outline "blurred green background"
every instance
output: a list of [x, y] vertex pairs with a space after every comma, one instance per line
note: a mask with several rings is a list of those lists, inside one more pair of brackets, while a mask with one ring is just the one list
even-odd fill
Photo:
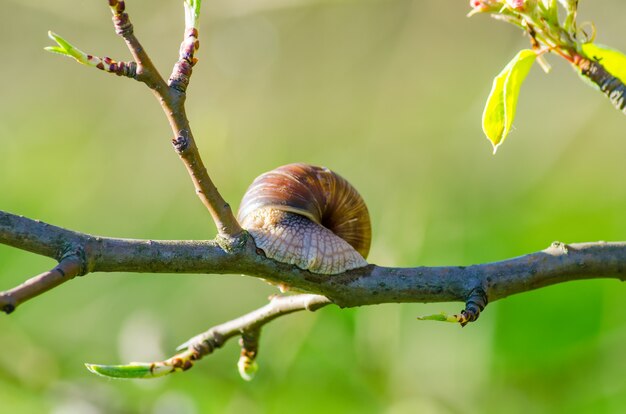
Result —
[[[481, 131], [480, 116], [493, 77], [527, 40], [515, 29], [481, 15], [467, 20], [466, 0], [204, 0], [199, 58], [188, 97], [188, 113], [211, 176], [234, 207], [254, 176], [282, 164], [299, 161], [325, 165], [347, 177], [367, 200], [372, 216], [374, 236], [370, 262], [392, 266], [472, 264], [503, 259], [542, 249], [554, 241], [626, 240], [625, 118], [600, 94], [583, 84], [566, 64], [552, 57], [553, 71], [549, 76], [534, 67], [522, 91], [515, 129], [495, 157]], [[186, 338], [264, 304], [274, 290], [259, 280], [237, 275], [169, 275], [93, 274], [52, 291], [0, 319], [0, 411], [16, 413], [391, 413], [623, 413], [626, 409], [626, 321], [623, 315], [626, 284], [611, 280], [573, 282], [519, 295], [491, 304], [478, 322], [464, 329], [451, 325], [415, 321], [417, 315], [459, 311], [461, 304], [394, 304], [344, 310], [334, 308], [282, 318], [264, 329], [257, 378], [248, 384], [237, 375], [238, 346], [233, 342], [186, 373], [152, 381], [110, 381], [90, 375], [81, 363], [117, 363], [166, 357]], [[0, 208], [79, 231], [108, 236], [163, 239], [211, 239], [216, 231], [170, 144], [170, 131], [159, 107], [145, 86], [86, 68], [43, 51], [50, 28], [90, 53], [126, 60], [129, 52], [112, 31], [107, 2], [4, 0], [0, 29], [2, 92], [0, 103]], [[182, 1], [129, 0], [128, 7], [138, 35], [166, 76], [175, 60], [183, 28]], [[626, 51], [623, 21], [626, 5], [623, 0], [581, 1], [579, 18], [596, 22], [599, 41]], [[53, 265], [52, 261], [0, 245], [0, 289], [7, 289]]]

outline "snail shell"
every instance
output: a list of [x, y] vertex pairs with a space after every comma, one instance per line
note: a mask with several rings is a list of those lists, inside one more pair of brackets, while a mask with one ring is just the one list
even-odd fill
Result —
[[326, 168], [298, 163], [279, 167], [256, 178], [243, 197], [238, 216], [240, 223], [253, 237], [257, 246], [265, 252], [266, 256], [278, 261], [295, 265], [302, 269], [321, 274], [335, 274], [367, 265], [365, 258], [369, 251], [371, 239], [371, 227], [368, 210], [362, 198], [353, 186], [340, 176]]

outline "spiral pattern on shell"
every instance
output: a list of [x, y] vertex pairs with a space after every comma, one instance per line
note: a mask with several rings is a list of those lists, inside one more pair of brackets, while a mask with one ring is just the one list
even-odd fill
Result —
[[278, 261], [292, 264], [314, 273], [335, 274], [367, 265], [366, 259], [371, 241], [371, 225], [367, 208], [362, 198], [353, 186], [340, 176], [326, 168], [297, 163], [279, 167], [256, 178], [243, 197], [238, 216], [240, 223], [253, 237], [257, 245], [269, 257]]

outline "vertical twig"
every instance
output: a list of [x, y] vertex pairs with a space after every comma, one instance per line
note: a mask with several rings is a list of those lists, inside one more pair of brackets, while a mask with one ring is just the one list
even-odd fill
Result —
[[197, 23], [200, 4], [197, 0], [185, 0], [186, 29], [184, 39], [180, 48], [179, 58], [167, 83], [163, 79], [151, 61], [147, 53], [134, 34], [134, 29], [125, 10], [125, 1], [108, 0], [113, 14], [113, 21], [116, 33], [124, 39], [137, 64], [137, 72], [136, 79], [143, 82], [150, 87], [160, 103], [174, 135], [172, 142], [177, 153], [184, 164], [193, 182], [196, 193], [211, 215], [221, 236], [229, 238], [238, 238], [243, 232], [229, 205], [223, 198], [212, 181], [203, 162], [191, 130], [185, 110], [186, 91], [192, 72], [192, 68], [197, 61], [194, 55], [199, 46]]

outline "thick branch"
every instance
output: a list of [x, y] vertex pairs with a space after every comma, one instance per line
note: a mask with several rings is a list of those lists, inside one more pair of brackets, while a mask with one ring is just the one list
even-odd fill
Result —
[[88, 272], [194, 273], [221, 274], [245, 274], [265, 279], [271, 282], [326, 296], [338, 305], [344, 307], [397, 302], [424, 302], [467, 301], [477, 289], [483, 289], [489, 302], [515, 294], [554, 284], [578, 279], [611, 278], [626, 280], [626, 242], [604, 242], [569, 244], [554, 243], [543, 251], [499, 262], [467, 266], [395, 268], [372, 265], [333, 276], [318, 275], [266, 258], [250, 237], [243, 237], [234, 244], [220, 238], [213, 241], [160, 241], [119, 239], [94, 236], [75, 232], [0, 211], [0, 243], [57, 259], [66, 246], [71, 245], [83, 249]]

